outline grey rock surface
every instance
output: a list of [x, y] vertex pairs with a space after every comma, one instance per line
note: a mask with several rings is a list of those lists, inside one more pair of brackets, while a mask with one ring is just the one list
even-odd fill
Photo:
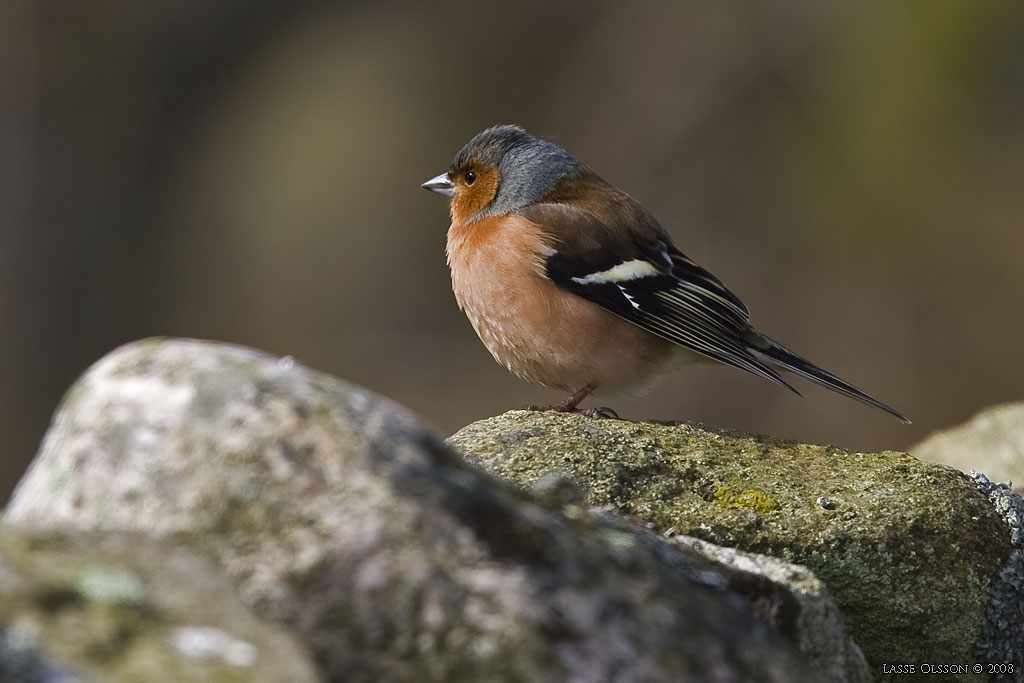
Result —
[[26, 526], [88, 531], [133, 530], [210, 549], [245, 601], [263, 615], [288, 625], [309, 645], [328, 681], [819, 681], [796, 649], [727, 591], [690, 578], [686, 556], [617, 522], [555, 508], [473, 467], [396, 405], [298, 365], [243, 348], [181, 340], [150, 340], [121, 348], [95, 365], [68, 393], [37, 458], [6, 511], [7, 522]]
[[[1013, 547], [1008, 527], [968, 475], [897, 452], [863, 453], [708, 429], [699, 425], [592, 420], [576, 415], [515, 411], [466, 426], [448, 440], [470, 459], [526, 488], [556, 470], [576, 479], [587, 492], [587, 505], [606, 505], [648, 523], [654, 532], [669, 536], [685, 535], [806, 566], [829, 587], [852, 638], [861, 648], [877, 677], [884, 662], [975, 662], [977, 645], [989, 638], [1011, 637], [1015, 629], [993, 630], [987, 625], [996, 580], [1012, 562]], [[1010, 641], [988, 646], [1019, 660], [1024, 644]]]
[[873, 680], [870, 668], [861, 650], [849, 637], [839, 610], [826, 586], [806, 567], [785, 562], [769, 556], [727, 548], [686, 536], [675, 536], [672, 540], [730, 568], [731, 572], [718, 571], [726, 576], [731, 590], [747, 598], [763, 617], [796, 642], [800, 650], [812, 663], [815, 669], [835, 682], [868, 683]]
[[1024, 403], [1013, 403], [986, 408], [963, 424], [935, 432], [907, 450], [921, 460], [944, 464], [966, 472], [973, 470], [983, 472], [995, 481], [1010, 481], [1019, 493], [1024, 490]]
[[0, 681], [23, 683], [179, 683], [183, 681], [218, 683], [310, 683], [319, 680], [310, 655], [285, 629], [258, 620], [236, 596], [231, 585], [212, 562], [172, 543], [162, 543], [134, 534], [30, 532], [2, 525], [0, 529]]
[[975, 472], [971, 475], [981, 493], [991, 502], [996, 513], [1005, 523], [1009, 529], [1013, 551], [1008, 561], [994, 581], [986, 622], [986, 631], [983, 637], [977, 644], [976, 651], [979, 661], [998, 663], [1002, 665], [992, 680], [1024, 682], [1024, 600], [1024, 500], [1005, 483], [992, 482], [983, 474]]

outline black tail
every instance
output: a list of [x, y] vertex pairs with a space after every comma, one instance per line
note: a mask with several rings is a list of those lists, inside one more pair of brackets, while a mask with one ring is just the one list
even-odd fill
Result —
[[761, 336], [760, 343], [749, 347], [752, 352], [760, 358], [802, 376], [807, 379], [846, 396], [876, 407], [894, 416], [906, 424], [911, 424], [910, 420], [895, 410], [841, 379], [788, 350], [769, 338]]

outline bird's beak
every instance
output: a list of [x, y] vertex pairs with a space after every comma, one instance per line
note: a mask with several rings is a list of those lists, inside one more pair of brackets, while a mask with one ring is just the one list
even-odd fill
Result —
[[422, 184], [421, 187], [427, 190], [435, 192], [450, 198], [455, 196], [455, 192], [454, 187], [448, 176], [447, 171], [434, 177]]

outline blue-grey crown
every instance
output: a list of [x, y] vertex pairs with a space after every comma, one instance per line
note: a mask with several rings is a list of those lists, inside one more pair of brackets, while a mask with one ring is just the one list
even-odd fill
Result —
[[577, 175], [583, 168], [582, 164], [556, 144], [533, 137], [516, 125], [499, 125], [484, 130], [468, 142], [456, 156], [451, 168], [456, 169], [472, 159], [483, 163], [497, 166], [499, 171], [499, 185], [495, 198], [477, 214], [476, 218], [511, 213], [544, 197], [562, 180]]

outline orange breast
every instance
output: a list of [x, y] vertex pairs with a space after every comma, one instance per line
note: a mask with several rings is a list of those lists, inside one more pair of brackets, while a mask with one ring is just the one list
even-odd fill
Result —
[[642, 382], [672, 357], [673, 346], [581, 297], [561, 289], [543, 275], [544, 254], [549, 248], [542, 228], [518, 215], [485, 218], [472, 223], [453, 223], [448, 233], [447, 252], [455, 296], [480, 338], [495, 359], [520, 378], [572, 392], [590, 383], [612, 388]]

